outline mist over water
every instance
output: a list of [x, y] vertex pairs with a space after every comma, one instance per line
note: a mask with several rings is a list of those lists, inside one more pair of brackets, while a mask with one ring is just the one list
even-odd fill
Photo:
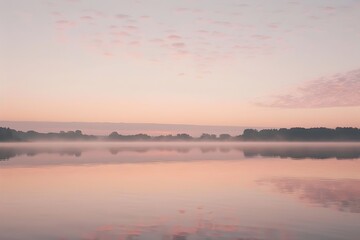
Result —
[[83, 240], [144, 239], [194, 240], [199, 239], [249, 240], [258, 239], [355, 239], [360, 235], [360, 145], [356, 143], [161, 143], [112, 143], [98, 142], [54, 143], [5, 143], [0, 145], [0, 239], [79, 239]]

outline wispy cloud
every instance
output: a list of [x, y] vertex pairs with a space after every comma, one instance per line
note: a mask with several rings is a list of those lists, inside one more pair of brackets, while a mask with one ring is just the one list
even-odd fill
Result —
[[251, 36], [254, 38], [260, 40], [266, 40], [271, 39], [271, 37], [266, 35], [264, 35], [256, 34]]
[[168, 39], [174, 40], [178, 40], [182, 39], [180, 36], [176, 35], [170, 35], [169, 34]]
[[[287, 10], [302, 14], [302, 21], [286, 22], [277, 17], [282, 13], [276, 12], [278, 7], [269, 9], [264, 7], [246, 3], [224, 3], [224, 8], [199, 7], [198, 4], [173, 4], [165, 5], [161, 11], [149, 9], [143, 9], [133, 10], [125, 8], [117, 8], [111, 9], [101, 8], [94, 10], [84, 1], [80, 1], [78, 5], [71, 5], [82, 10], [78, 12], [68, 13], [62, 4], [51, 7], [50, 12], [58, 32], [69, 39], [68, 43], [85, 46], [86, 51], [89, 47], [93, 53], [99, 53], [104, 56], [103, 52], [111, 52], [115, 56], [127, 56], [126, 52], [132, 52], [131, 56], [141, 54], [149, 61], [171, 58], [176, 59], [188, 59], [197, 70], [197, 65], [205, 65], [207, 70], [219, 60], [240, 59], [253, 59], [265, 57], [276, 54], [279, 50], [284, 51], [292, 47], [291, 43], [286, 42], [288, 36], [301, 32], [315, 31], [318, 26], [309, 15], [317, 18], [324, 17], [327, 13], [337, 10], [338, 5], [324, 5], [308, 6], [300, 1], [289, 1], [289, 6], [284, 6], [283, 11]], [[247, 12], [252, 11], [256, 12], [262, 9], [270, 17], [261, 22], [254, 22], [247, 18]], [[166, 20], [168, 12], [172, 14], [171, 22]], [[136, 3], [142, 4], [141, 0]], [[95, 38], [93, 34], [98, 34]]]
[[76, 22], [67, 20], [59, 20], [55, 22], [56, 25], [58, 29], [67, 29], [75, 26], [76, 24]]
[[115, 15], [116, 18], [121, 19], [126, 19], [130, 18], [130, 16], [125, 14], [119, 14]]
[[184, 48], [185, 47], [185, 43], [181, 42], [176, 42], [178, 43], [173, 43], [172, 46], [176, 48]]
[[339, 107], [360, 106], [360, 69], [355, 70], [344, 73], [340, 73], [327, 77], [323, 77], [319, 79], [308, 82], [296, 88], [293, 92], [276, 96], [266, 102], [257, 103], [261, 106], [285, 108], [318, 108]]
[[81, 16], [80, 18], [84, 20], [93, 20], [93, 17], [87, 15], [85, 16]]

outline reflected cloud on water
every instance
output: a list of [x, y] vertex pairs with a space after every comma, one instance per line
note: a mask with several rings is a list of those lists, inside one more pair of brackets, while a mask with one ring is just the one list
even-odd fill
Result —
[[303, 178], [272, 178], [268, 179], [263, 179], [258, 181], [258, 184], [270, 187], [275, 192], [292, 196], [301, 201], [315, 206], [319, 206], [345, 212], [360, 213], [360, 180], [356, 179], [325, 179]]

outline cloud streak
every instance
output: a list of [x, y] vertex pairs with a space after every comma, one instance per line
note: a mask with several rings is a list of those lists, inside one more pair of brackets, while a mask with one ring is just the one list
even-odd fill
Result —
[[355, 70], [343, 73], [339, 73], [328, 77], [324, 77], [306, 83], [296, 88], [293, 92], [275, 96], [270, 101], [258, 103], [260, 106], [284, 108], [318, 108], [343, 107], [360, 106], [360, 69]]

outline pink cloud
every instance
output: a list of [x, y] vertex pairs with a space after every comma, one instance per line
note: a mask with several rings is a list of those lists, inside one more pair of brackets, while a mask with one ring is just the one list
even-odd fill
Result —
[[185, 50], [179, 50], [178, 53], [178, 55], [182, 56], [190, 54], [189, 53], [189, 52]]
[[270, 101], [265, 103], [263, 102], [258, 104], [258, 105], [270, 107], [289, 108], [317, 108], [340, 107], [360, 106], [360, 69], [355, 70], [344, 73], [340, 73], [308, 82], [296, 88], [293, 92], [276, 96]]
[[59, 13], [61, 12], [55, 11], [51, 13], [53, 16], [60, 16], [63, 14]]
[[278, 29], [279, 27], [279, 25], [275, 23], [272, 23], [268, 25], [268, 27], [274, 29]]
[[87, 10], [83, 12], [93, 15], [95, 15], [96, 17], [100, 17], [104, 18], [107, 17], [107, 14], [104, 13], [100, 11], [94, 10]]
[[131, 17], [128, 15], [122, 14], [118, 14], [114, 16], [119, 19], [126, 19]]
[[163, 43], [164, 41], [162, 39], [157, 38], [149, 40], [151, 43]]
[[135, 46], [140, 45], [140, 42], [136, 41], [132, 41], [128, 43], [130, 44], [129, 45]]
[[213, 21], [212, 24], [217, 25], [228, 27], [232, 25], [230, 22], [224, 21]]
[[337, 9], [335, 7], [329, 6], [325, 6], [327, 7], [323, 7], [322, 10], [328, 12], [333, 12]]
[[119, 37], [124, 37], [132, 35], [125, 31], [118, 31], [116, 32], [111, 33], [111, 34], [116, 36]]
[[191, 10], [189, 8], [185, 8], [181, 7], [182, 8], [178, 8], [177, 7], [176, 12], [188, 12]]
[[113, 40], [111, 43], [115, 46], [123, 45], [121, 44], [124, 43], [120, 40]]
[[122, 27], [129, 30], [134, 30], [132, 31], [139, 29], [135, 26], [131, 25], [127, 25], [127, 26]]
[[186, 46], [185, 43], [181, 42], [176, 42], [178, 43], [173, 43], [172, 46], [176, 48], [184, 48]]
[[322, 19], [318, 16], [314, 15], [310, 15], [309, 18], [313, 20], [319, 20]]
[[254, 38], [260, 40], [268, 40], [272, 38], [269, 36], [257, 34], [251, 36]]
[[112, 231], [116, 228], [112, 225], [104, 225], [99, 227], [95, 230], [97, 231], [101, 231], [99, 232], [106, 231]]
[[66, 20], [58, 20], [60, 21], [56, 21], [56, 24], [62, 25], [63, 24], [67, 24], [70, 22]]
[[77, 24], [73, 21], [63, 20], [59, 20], [55, 22], [56, 26], [60, 29], [64, 29], [72, 27], [73, 27]]
[[223, 38], [227, 36], [228, 35], [222, 32], [214, 31], [210, 34], [213, 36], [219, 38]]
[[103, 51], [103, 56], [108, 57], [112, 57], [115, 55], [111, 52], [105, 51], [104, 53]]
[[89, 16], [82, 16], [81, 19], [86, 20], [93, 20], [93, 17]]
[[170, 35], [169, 34], [168, 39], [175, 40], [179, 40], [183, 38], [177, 35]]
[[210, 32], [206, 30], [198, 30], [197, 32], [201, 34], [207, 34]]

